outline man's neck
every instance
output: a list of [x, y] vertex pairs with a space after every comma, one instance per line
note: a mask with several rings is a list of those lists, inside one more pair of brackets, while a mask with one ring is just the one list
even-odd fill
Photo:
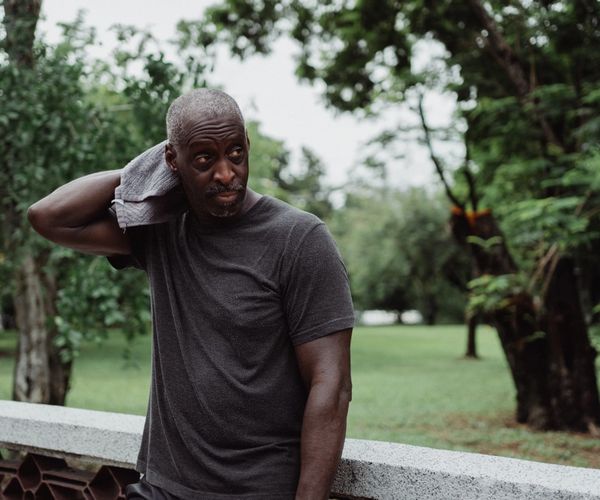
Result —
[[262, 195], [254, 191], [247, 187], [242, 208], [241, 213], [242, 215], [251, 209], [262, 196]]

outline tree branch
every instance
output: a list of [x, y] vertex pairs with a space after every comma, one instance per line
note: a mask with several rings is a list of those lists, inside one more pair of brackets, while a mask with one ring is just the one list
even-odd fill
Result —
[[496, 23], [479, 0], [469, 0], [472, 9], [484, 28], [488, 34], [488, 46], [492, 54], [505, 71], [508, 77], [515, 87], [517, 91], [518, 96], [522, 98], [528, 95], [531, 90], [527, 79], [518, 58], [501, 33]]
[[488, 33], [487, 39], [487, 44], [493, 56], [502, 68], [516, 89], [519, 100], [526, 104], [531, 104], [536, 118], [539, 123], [546, 141], [564, 150], [564, 146], [559, 140], [531, 94], [533, 87], [528, 80], [517, 55], [506, 41], [494, 19], [487, 11], [480, 0], [469, 0], [469, 3], [475, 15], [480, 21], [482, 26]]
[[475, 187], [475, 182], [474, 177], [467, 165], [463, 171], [465, 177], [469, 188], [469, 197], [471, 204], [473, 212], [476, 212], [478, 207], [478, 198], [476, 194]]
[[472, 211], [476, 213], [478, 206], [478, 197], [476, 192], [475, 181], [472, 171], [470, 169], [469, 165], [471, 157], [470, 153], [470, 149], [468, 139], [468, 128], [464, 135], [465, 153], [465, 161], [464, 168], [463, 172], [467, 182], [469, 189], [469, 197], [471, 204]]
[[428, 149], [431, 159], [435, 166], [437, 172], [444, 186], [446, 194], [451, 201], [458, 207], [464, 210], [464, 204], [459, 201], [452, 191], [446, 179], [443, 167], [439, 159], [433, 149], [430, 130], [425, 119], [423, 107], [423, 95], [419, 93], [418, 104], [418, 110], [425, 139], [426, 145]]

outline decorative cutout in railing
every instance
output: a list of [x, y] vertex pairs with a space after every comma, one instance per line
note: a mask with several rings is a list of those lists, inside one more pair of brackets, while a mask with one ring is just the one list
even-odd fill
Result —
[[70, 467], [64, 459], [29, 453], [20, 461], [0, 460], [0, 496], [8, 500], [36, 499], [45, 500], [116, 500], [125, 499], [125, 487], [139, 479], [139, 473], [134, 470], [120, 467], [103, 465], [94, 472]]

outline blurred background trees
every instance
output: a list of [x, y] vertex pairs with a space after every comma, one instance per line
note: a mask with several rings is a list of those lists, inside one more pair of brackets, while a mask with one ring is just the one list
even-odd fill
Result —
[[343, 255], [350, 274], [355, 305], [359, 310], [378, 309], [397, 311], [417, 310], [423, 315], [425, 323], [432, 325], [440, 322], [453, 323], [463, 323], [466, 303], [466, 285], [470, 278], [468, 260], [453, 243], [447, 222], [447, 204], [440, 194], [431, 194], [422, 188], [414, 188], [404, 191], [394, 189], [368, 188], [362, 187], [348, 193], [344, 208], [334, 212], [330, 226]]

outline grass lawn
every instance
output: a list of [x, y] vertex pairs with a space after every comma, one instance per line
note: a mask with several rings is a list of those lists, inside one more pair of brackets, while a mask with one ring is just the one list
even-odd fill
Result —
[[[533, 432], [513, 422], [514, 394], [507, 367], [494, 331], [483, 327], [478, 334], [478, 346], [481, 359], [476, 361], [462, 359], [466, 332], [463, 326], [414, 327], [395, 326], [391, 327], [364, 327], [355, 329], [352, 352], [354, 394], [349, 416], [348, 437], [391, 441], [430, 447], [471, 451], [580, 466], [600, 468], [600, 440], [572, 433]], [[125, 361], [122, 355], [126, 343], [121, 335], [115, 333], [101, 346], [90, 344], [84, 346], [80, 357], [76, 360], [68, 406], [140, 414], [145, 414], [150, 372], [150, 337], [139, 338], [133, 343], [131, 361]], [[15, 336], [11, 332], [0, 332], [0, 399], [9, 399]]]

